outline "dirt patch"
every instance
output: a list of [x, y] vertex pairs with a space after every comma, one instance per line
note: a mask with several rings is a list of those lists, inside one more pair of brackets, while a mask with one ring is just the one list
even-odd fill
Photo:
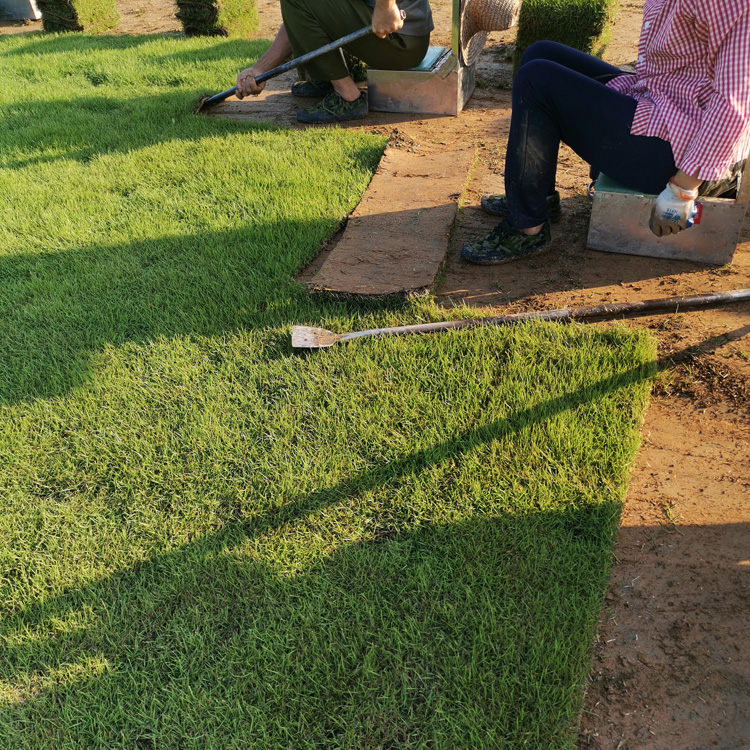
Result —
[[[603, 750], [718, 748], [724, 750], [750, 749], [750, 640], [746, 635], [750, 609], [750, 304], [743, 303], [716, 309], [645, 318], [625, 324], [648, 326], [659, 342], [660, 372], [645, 422], [643, 446], [636, 461], [626, 503], [582, 721], [579, 747]], [[689, 263], [594, 252], [585, 247], [590, 206], [587, 166], [567, 148], [560, 151], [559, 183], [565, 216], [553, 229], [554, 249], [546, 256], [496, 268], [474, 267], [460, 260], [459, 245], [488, 231], [495, 222], [478, 208], [481, 193], [501, 191], [510, 108], [511, 54], [514, 31], [491, 34], [477, 67], [477, 88], [465, 111], [457, 118], [374, 115], [353, 127], [390, 136], [392, 145], [417, 153], [438, 148], [449, 151], [475, 146], [478, 156], [461, 204], [437, 300], [444, 305], [465, 304], [492, 308], [493, 313], [675, 296], [750, 287], [750, 223], [747, 219], [733, 265], [716, 269]], [[162, 1], [116, 0], [123, 20], [115, 33], [180, 33], [173, 4]], [[622, 3], [606, 60], [623, 66], [635, 60], [643, 0]], [[452, 0], [434, 0], [435, 44], [450, 45]], [[261, 36], [270, 37], [280, 23], [278, 1], [260, 0]], [[280, 107], [279, 121], [294, 126], [292, 107]], [[289, 83], [276, 78], [277, 92]]]
[[412, 297], [427, 294], [433, 287], [442, 264], [445, 250], [456, 215], [456, 205], [474, 156], [474, 149], [439, 151], [429, 154], [411, 152], [407, 149], [389, 148], [384, 155], [363, 199], [349, 218], [341, 240], [328, 255], [323, 266], [310, 276], [300, 275], [298, 279], [306, 282], [309, 291], [362, 298], [378, 298], [388, 296]]
[[738, 420], [734, 405], [719, 402], [701, 410], [686, 397], [656, 398], [650, 406], [644, 428], [644, 442], [632, 481], [615, 551], [616, 561], [596, 646], [579, 747], [595, 749], [703, 750], [707, 748], [739, 750], [750, 746], [750, 672], [748, 668], [747, 617], [750, 600], [750, 511], [746, 500], [750, 493], [750, 427]]
[[166, 33], [182, 33], [182, 24], [176, 16], [178, 8], [175, 2], [167, 0], [115, 0], [117, 10], [120, 14], [120, 21], [115, 33], [123, 34]]

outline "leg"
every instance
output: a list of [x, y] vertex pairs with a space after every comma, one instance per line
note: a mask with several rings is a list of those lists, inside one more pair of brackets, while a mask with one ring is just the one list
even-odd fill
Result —
[[[282, 17], [295, 57], [305, 54], [348, 34], [371, 24], [373, 11], [365, 3], [348, 0], [281, 0]], [[316, 58], [306, 66], [312, 79], [319, 81], [330, 81], [334, 91], [308, 110], [298, 110], [297, 119], [303, 122], [318, 123], [329, 123], [362, 118], [368, 114], [367, 94], [361, 92], [348, 71], [341, 50]], [[371, 34], [347, 46], [348, 50], [366, 63], [396, 69], [412, 67], [421, 61], [429, 43], [429, 35], [422, 37], [410, 37], [395, 33], [383, 39]]]
[[[295, 58], [301, 56], [371, 23], [371, 11], [364, 3], [338, 2], [315, 3], [314, 0], [282, 0], [281, 5], [282, 16]], [[306, 67], [314, 79], [331, 81], [348, 77], [348, 71], [340, 51], [336, 50], [309, 62]]]
[[601, 76], [612, 77], [612, 67], [584, 55], [559, 49], [560, 45], [553, 46], [555, 52], [566, 56], [567, 65], [531, 55], [519, 70], [514, 81], [511, 125], [506, 158], [505, 174], [507, 218], [486, 238], [462, 247], [462, 256], [474, 263], [501, 263], [541, 252], [549, 247], [551, 240], [547, 218], [548, 197], [554, 193], [559, 143], [563, 141], [585, 160], [626, 186], [656, 194], [676, 171], [670, 144], [664, 140], [630, 135], [630, 130], [636, 107], [635, 100], [608, 89]]
[[371, 34], [347, 46], [347, 50], [373, 68], [385, 70], [407, 70], [419, 64], [424, 58], [429, 47], [430, 35], [418, 36], [408, 36], [397, 33], [393, 33], [383, 40]]
[[670, 145], [661, 139], [629, 135], [636, 106], [635, 100], [611, 90], [600, 82], [555, 62], [535, 58], [520, 68], [514, 82], [511, 128], [506, 156], [505, 180], [510, 223], [520, 229], [539, 226], [545, 220], [547, 196], [554, 190], [559, 142], [563, 141], [585, 160], [627, 186], [647, 192], [658, 192], [676, 170]]
[[[365, 4], [338, 0], [318, 4], [313, 0], [281, 0], [282, 15], [293, 53], [297, 57], [312, 51], [371, 23], [372, 12]], [[313, 88], [322, 87], [328, 81], [333, 89], [322, 101], [308, 109], [299, 109], [296, 116], [299, 121], [313, 123], [330, 123], [363, 118], [368, 114], [367, 96], [360, 91], [350, 74], [340, 49], [317, 58], [306, 65], [306, 72], [315, 83]]]
[[[352, 2], [348, 0], [328, 0], [322, 3], [311, 0], [282, 0], [281, 6], [284, 23], [295, 56], [300, 56], [370, 24], [372, 20], [372, 10], [363, 2]], [[430, 36], [414, 37], [394, 33], [382, 40], [372, 33], [346, 46], [347, 50], [371, 66], [386, 69], [407, 69], [419, 63], [426, 53]], [[334, 81], [348, 77], [349, 72], [339, 50], [314, 59], [306, 67], [313, 79]]]
[[520, 67], [534, 60], [542, 59], [557, 63], [567, 68], [600, 82], [605, 83], [613, 78], [624, 74], [620, 69], [603, 61], [599, 58], [587, 54], [578, 50], [556, 42], [548, 41], [540, 41], [529, 46], [522, 55]]
[[[549, 41], [540, 41], [529, 46], [523, 54], [519, 71], [513, 86], [514, 96], [513, 115], [517, 112], [516, 105], [517, 93], [523, 79], [522, 73], [527, 65], [543, 61], [554, 63], [568, 71], [578, 73], [594, 82], [605, 83], [613, 78], [624, 74], [620, 69], [597, 58], [561, 44]], [[482, 207], [489, 213], [503, 217], [509, 216], [508, 197], [504, 194], [482, 196]], [[554, 172], [543, 191], [547, 200], [545, 213], [552, 221], [556, 221], [560, 215], [559, 195], [555, 190]], [[517, 125], [513, 135], [518, 136], [518, 118], [514, 122], [512, 114], [512, 126]], [[508, 145], [518, 149], [512, 138]], [[553, 158], [556, 164], [557, 156], [555, 149]]]

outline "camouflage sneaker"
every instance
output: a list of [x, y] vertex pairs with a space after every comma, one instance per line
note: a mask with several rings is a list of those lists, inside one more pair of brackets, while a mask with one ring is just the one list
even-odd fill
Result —
[[317, 104], [308, 109], [299, 109], [297, 113], [297, 120], [306, 123], [332, 123], [364, 118], [368, 113], [368, 100], [366, 92], [362, 92], [356, 100], [349, 102], [343, 99], [339, 94], [334, 91]]
[[[508, 208], [506, 196], [503, 194], [494, 194], [492, 195], [484, 195], [481, 199], [481, 206], [483, 210], [490, 214], [504, 218], [508, 216]], [[556, 190], [552, 195], [547, 197], [547, 217], [550, 222], [555, 223], [560, 220], [561, 214], [560, 194]]]
[[294, 96], [301, 97], [323, 97], [333, 91], [333, 87], [330, 81], [299, 80], [291, 86], [291, 92]]
[[367, 81], [367, 64], [346, 50], [342, 48], [342, 50], [347, 67], [355, 83], [361, 83]]
[[464, 259], [475, 264], [486, 265], [506, 263], [541, 253], [549, 249], [552, 241], [549, 221], [545, 222], [539, 234], [535, 235], [526, 235], [522, 230], [512, 227], [506, 218], [491, 233], [484, 238], [476, 242], [463, 245], [461, 249], [461, 254]]

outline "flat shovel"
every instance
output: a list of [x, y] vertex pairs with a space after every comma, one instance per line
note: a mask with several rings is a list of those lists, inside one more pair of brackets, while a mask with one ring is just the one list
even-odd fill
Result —
[[292, 347], [311, 349], [326, 348], [338, 343], [362, 338], [438, 332], [453, 329], [471, 328], [490, 325], [499, 326], [534, 320], [566, 322], [593, 318], [610, 319], [627, 314], [647, 314], [655, 312], [676, 312], [684, 310], [750, 300], [750, 288], [700, 295], [667, 298], [542, 311], [533, 311], [509, 315], [375, 329], [339, 334], [320, 328], [301, 326], [294, 326], [292, 330]]
[[[329, 52], [334, 51], [363, 37], [372, 32], [372, 25], [365, 27], [291, 60], [261, 74], [254, 79], [259, 83], [287, 72]], [[236, 93], [236, 86], [214, 95], [202, 97], [195, 109], [195, 114], [209, 107], [226, 99]]]

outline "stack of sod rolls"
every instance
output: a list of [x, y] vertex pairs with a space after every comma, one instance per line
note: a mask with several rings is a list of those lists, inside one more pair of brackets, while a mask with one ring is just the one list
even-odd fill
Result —
[[258, 30], [259, 24], [256, 0], [197, 0], [177, 0], [178, 9], [177, 16], [182, 24], [184, 32], [189, 36], [218, 36], [238, 38], [249, 36]]
[[558, 42], [594, 55], [601, 56], [610, 38], [612, 24], [619, 4], [618, 0], [523, 0], [519, 19], [514, 62], [517, 69], [524, 50], [534, 42], [542, 40], [549, 40]]
[[44, 30], [49, 32], [82, 31], [94, 33], [101, 33], [117, 26], [120, 17], [116, 9], [115, 0], [37, 0], [37, 4], [42, 16], [42, 23]]

